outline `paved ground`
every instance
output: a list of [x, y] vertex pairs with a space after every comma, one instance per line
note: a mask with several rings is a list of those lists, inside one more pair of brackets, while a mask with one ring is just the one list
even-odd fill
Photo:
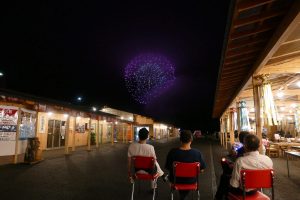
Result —
[[[128, 144], [118, 144], [112, 145], [107, 144], [88, 152], [83, 149], [78, 150], [70, 156], [64, 156], [61, 151], [53, 151], [44, 153], [45, 160], [35, 165], [26, 165], [24, 164], [0, 166], [0, 199], [7, 200], [27, 200], [31, 199], [38, 200], [87, 200], [91, 199], [110, 200], [123, 200], [130, 199], [130, 195], [131, 187], [127, 179], [127, 170], [126, 165]], [[203, 154], [207, 163], [207, 170], [202, 174], [200, 174], [200, 191], [202, 200], [211, 200], [215, 192], [219, 177], [222, 171], [219, 163], [221, 156], [227, 153], [215, 140], [207, 139], [202, 139], [193, 142], [193, 147], [199, 149]], [[281, 199], [300, 200], [300, 164], [299, 160], [290, 161], [291, 177], [287, 178], [286, 161], [282, 158], [273, 159], [276, 174], [275, 185], [275, 199]], [[154, 143], [159, 162], [163, 167], [166, 155], [169, 149], [178, 145], [178, 140], [173, 139], [168, 141]], [[158, 199], [169, 200], [169, 186], [160, 179], [158, 185], [159, 191]], [[142, 183], [141, 192], [136, 194], [136, 199], [151, 200], [151, 194], [147, 192], [149, 188], [149, 183]]]

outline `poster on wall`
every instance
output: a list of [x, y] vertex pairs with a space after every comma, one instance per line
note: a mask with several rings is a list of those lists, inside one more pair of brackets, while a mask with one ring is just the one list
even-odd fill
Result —
[[10, 107], [5, 107], [1, 106], [0, 109], [0, 141], [15, 141], [16, 135], [17, 126], [18, 116], [18, 108]]
[[83, 123], [84, 124], [78, 123], [76, 123], [76, 132], [81, 133], [85, 133], [85, 124]]
[[7, 106], [0, 106], [0, 156], [7, 155], [13, 155], [15, 152], [16, 135], [18, 118], [18, 109], [17, 107]]
[[26, 140], [29, 138], [34, 138], [35, 136], [36, 112], [34, 111], [29, 110], [25, 109], [21, 109], [21, 115], [20, 132], [19, 139], [22, 140]]

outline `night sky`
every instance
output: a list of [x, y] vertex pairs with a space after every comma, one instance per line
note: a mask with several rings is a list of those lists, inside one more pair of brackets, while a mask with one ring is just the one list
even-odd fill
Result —
[[[212, 130], [215, 121], [211, 119], [214, 97], [225, 30], [229, 0], [221, 1], [202, 1], [198, 0], [182, 1], [138, 1], [44, 1], [36, 2], [28, 1], [12, 2], [0, 7], [1, 18], [0, 23], [0, 69], [5, 75], [5, 88], [34, 95], [73, 103], [78, 95], [82, 95], [84, 101], [80, 104], [91, 106], [95, 105], [100, 106], [106, 105], [115, 108], [149, 116], [166, 123], [172, 123], [182, 128], [208, 130]], [[165, 56], [174, 65], [176, 81], [173, 86], [144, 106], [133, 99], [127, 89], [124, 78], [124, 70], [127, 64], [136, 56], [144, 53], [153, 53]]]

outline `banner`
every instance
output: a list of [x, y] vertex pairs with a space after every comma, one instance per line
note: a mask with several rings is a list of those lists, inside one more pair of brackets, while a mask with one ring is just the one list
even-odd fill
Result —
[[18, 117], [18, 109], [17, 107], [9, 106], [0, 106], [0, 156], [7, 155], [13, 155], [15, 152], [16, 136]]

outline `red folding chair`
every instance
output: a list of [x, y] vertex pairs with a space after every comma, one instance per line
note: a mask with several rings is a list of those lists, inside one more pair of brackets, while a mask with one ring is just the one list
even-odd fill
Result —
[[[183, 190], [187, 190], [196, 191], [197, 193], [197, 200], [199, 200], [200, 199], [199, 184], [198, 176], [200, 172], [200, 163], [198, 162], [188, 163], [178, 162], [174, 162], [173, 165], [174, 183], [171, 184], [171, 199], [173, 200], [174, 192], [176, 190], [178, 191]], [[176, 177], [177, 179], [178, 177], [185, 178], [196, 178], [197, 181], [194, 183], [189, 184], [177, 183]]]
[[[136, 156], [132, 158], [133, 164], [134, 169], [135, 167], [135, 172], [132, 183], [132, 189], [131, 200], [133, 200], [134, 195], [135, 181], [136, 180], [148, 180], [153, 181], [154, 186], [153, 191], [153, 195], [152, 199], [154, 200], [156, 196], [156, 194], [157, 178], [159, 177], [157, 172], [150, 174], [152, 173], [146, 173], [144, 172], [150, 171], [154, 171], [155, 167], [155, 158], [152, 157]], [[141, 171], [142, 169], [143, 171], [143, 172]], [[137, 170], [138, 168], [138, 171], [136, 171]]]
[[[271, 169], [259, 169], [257, 170], [241, 170], [241, 180], [242, 184], [243, 194], [234, 194], [230, 192], [228, 194], [228, 200], [270, 200], [270, 199], [267, 195], [263, 194], [261, 189], [264, 188], [271, 188], [272, 190], [272, 200], [274, 200], [274, 186], [273, 188], [274, 171]], [[246, 190], [248, 189], [252, 189], [255, 188], [261, 190], [259, 191], [254, 192], [256, 193], [246, 195]]]

